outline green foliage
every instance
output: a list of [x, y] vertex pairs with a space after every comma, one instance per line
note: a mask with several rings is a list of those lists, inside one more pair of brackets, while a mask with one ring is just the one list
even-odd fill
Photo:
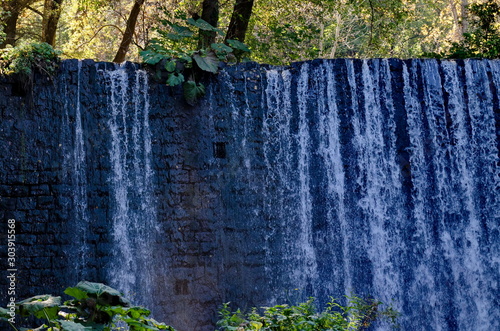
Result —
[[28, 316], [32, 315], [38, 318], [45, 318], [52, 319], [56, 318], [61, 302], [61, 297], [56, 297], [49, 295], [40, 295], [18, 302], [19, 312], [21, 316]]
[[5, 75], [14, 73], [26, 76], [31, 76], [34, 68], [53, 77], [58, 67], [60, 51], [54, 50], [48, 43], [32, 43], [30, 44], [23, 44], [12, 48], [8, 48], [0, 50], [0, 74]]
[[186, 14], [179, 11], [175, 13], [173, 17], [164, 9], [165, 18], [158, 21], [162, 26], [156, 29], [159, 37], [151, 40], [149, 46], [139, 53], [145, 63], [151, 65], [162, 63], [164, 69], [168, 72], [167, 85], [172, 86], [183, 84], [184, 94], [187, 104], [194, 105], [205, 93], [205, 87], [198, 81], [201, 72], [218, 73], [219, 61], [229, 61], [236, 58], [236, 54], [251, 52], [246, 45], [236, 40], [227, 40], [228, 45], [221, 43], [213, 43], [206, 49], [197, 49], [198, 41], [200, 34], [195, 30], [215, 32], [221, 37], [225, 34], [220, 30], [202, 19], [187, 18]]
[[500, 13], [500, 6], [495, 0], [489, 0], [484, 3], [475, 3], [468, 6], [468, 10], [470, 17], [470, 32], [464, 33], [462, 41], [453, 44], [448, 54], [440, 54], [432, 53], [426, 55], [432, 57], [459, 58], [486, 58], [491, 59], [500, 58], [500, 27], [499, 23]]
[[[74, 298], [61, 304], [61, 298], [48, 295], [40, 295], [16, 303], [16, 314], [23, 316], [33, 316], [40, 319], [45, 319], [47, 324], [40, 325], [36, 330], [45, 331], [89, 331], [94, 330], [103, 331], [120, 330], [125, 324], [130, 331], [165, 330], [176, 331], [171, 327], [148, 317], [151, 312], [143, 307], [133, 306], [116, 290], [103, 284], [83, 281], [72, 287], [67, 288], [64, 293]], [[7, 321], [11, 317], [6, 309], [0, 308], [0, 319]], [[12, 324], [13, 329], [17, 330]]]
[[205, 88], [203, 84], [194, 82], [195, 81], [188, 81], [183, 84], [184, 95], [186, 102], [191, 105], [194, 105], [199, 97], [204, 95], [205, 93]]
[[231, 312], [227, 303], [223, 305], [219, 311], [220, 319], [217, 323], [220, 331], [245, 331], [256, 330], [277, 331], [281, 330], [292, 331], [341, 330], [360, 330], [368, 328], [373, 322], [382, 318], [387, 318], [394, 327], [398, 313], [390, 307], [384, 310], [379, 310], [380, 302], [372, 300], [366, 300], [356, 297], [349, 297], [349, 302], [346, 306], [342, 306], [332, 299], [323, 311], [318, 312], [314, 304], [314, 300], [312, 297], [306, 302], [290, 306], [285, 304], [272, 307], [263, 307], [260, 315], [255, 307], [250, 313], [245, 314], [238, 310], [235, 312]]
[[6, 35], [4, 31], [5, 20], [8, 16], [10, 13], [5, 11], [4, 9], [0, 7], [0, 44], [2, 44], [4, 42]]

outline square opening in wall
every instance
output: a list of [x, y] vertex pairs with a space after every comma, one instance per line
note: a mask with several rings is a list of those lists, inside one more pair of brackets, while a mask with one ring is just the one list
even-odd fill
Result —
[[20, 81], [16, 80], [16, 81], [12, 83], [11, 88], [11, 96], [20, 97], [26, 97], [28, 93], [28, 86], [24, 83]]
[[226, 142], [214, 142], [213, 145], [213, 149], [214, 157], [223, 159], [226, 158]]
[[189, 294], [188, 281], [186, 280], [175, 280], [174, 291], [175, 295], [185, 295]]

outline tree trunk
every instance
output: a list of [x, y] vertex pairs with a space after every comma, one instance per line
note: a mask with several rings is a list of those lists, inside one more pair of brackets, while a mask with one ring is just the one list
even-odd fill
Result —
[[144, 4], [145, 0], [136, 0], [128, 18], [126, 25], [126, 29], [123, 35], [121, 43], [113, 61], [113, 62], [118, 63], [125, 62], [125, 57], [128, 51], [133, 38], [133, 34], [134, 34], [138, 16], [141, 10], [142, 5]]
[[2, 49], [9, 45], [15, 46], [17, 39], [17, 22], [19, 17], [24, 10], [29, 6], [37, 0], [1, 0], [0, 3], [1, 8], [6, 12], [9, 12], [9, 16], [5, 20], [5, 27], [4, 31], [6, 34], [6, 39], [4, 43], [0, 44], [0, 49]]
[[4, 31], [6, 35], [6, 38], [4, 42], [0, 44], [0, 49], [4, 49], [8, 45], [15, 46], [16, 40], [17, 22], [19, 15], [19, 13], [11, 10], [10, 15], [6, 18]]
[[335, 12], [335, 21], [336, 19], [335, 33], [334, 44], [331, 50], [330, 57], [331, 58], [335, 58], [339, 42], [340, 37], [340, 33], [341, 27], [343, 23], [341, 14], [339, 12]]
[[228, 29], [226, 36], [226, 40], [231, 39], [237, 40], [241, 42], [244, 42], [250, 18], [251, 17], [254, 0], [236, 0]]
[[52, 46], [55, 46], [57, 26], [61, 13], [62, 4], [63, 0], [45, 0], [44, 4], [44, 8], [42, 24], [42, 42], [46, 42]]
[[467, 11], [468, 4], [469, 6], [468, 0], [462, 0], [461, 3], [461, 17], [462, 21], [461, 22], [462, 30], [462, 34], [467, 32], [469, 24], [468, 23], [468, 19], [467, 15], [468, 15]]
[[[219, 12], [219, 0], [203, 0], [203, 7], [202, 11], [201, 18], [216, 28], [218, 26]], [[213, 32], [200, 30], [199, 33], [198, 49], [203, 49], [208, 47], [215, 42], [216, 38], [216, 32]]]

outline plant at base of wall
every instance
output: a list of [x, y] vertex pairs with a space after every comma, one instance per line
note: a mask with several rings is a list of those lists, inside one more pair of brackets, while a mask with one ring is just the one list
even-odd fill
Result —
[[[156, 29], [159, 37], [151, 40], [149, 46], [139, 53], [146, 64], [153, 65], [162, 63], [164, 69], [168, 72], [167, 85], [172, 86], [183, 84], [184, 96], [188, 104], [193, 105], [197, 102], [198, 98], [205, 94], [205, 86], [198, 81], [201, 72], [217, 73], [220, 61], [229, 62], [239, 60], [235, 54], [246, 54], [250, 52], [246, 45], [236, 40], [227, 39], [225, 43], [213, 43], [206, 49], [196, 49], [197, 41], [199, 37], [192, 29], [196, 29], [206, 32], [213, 32], [223, 36], [223, 32], [202, 19], [188, 18], [185, 13], [178, 12], [172, 19], [163, 19], [159, 21], [163, 27]], [[169, 17], [169, 13], [164, 10], [166, 16]], [[182, 22], [177, 24], [174, 20]]]
[[226, 302], [219, 311], [220, 319], [217, 323], [220, 331], [248, 331], [252, 330], [271, 331], [285, 330], [290, 331], [340, 330], [362, 330], [366, 329], [374, 322], [381, 319], [388, 319], [392, 326], [397, 327], [396, 322], [398, 312], [390, 307], [384, 309], [380, 309], [381, 302], [370, 299], [362, 299], [354, 296], [347, 298], [349, 303], [345, 306], [340, 305], [332, 298], [325, 310], [318, 312], [314, 304], [314, 298], [311, 298], [306, 302], [290, 306], [285, 304], [271, 307], [263, 307], [260, 315], [255, 307], [250, 313], [245, 314], [238, 310], [235, 313], [230, 311]]
[[61, 304], [61, 297], [55, 297], [51, 295], [40, 295], [15, 303], [15, 310], [0, 308], [0, 319], [9, 322], [14, 330], [18, 330], [10, 321], [15, 315], [28, 316], [33, 316], [40, 319], [45, 319], [46, 323], [33, 330], [42, 331], [89, 331], [93, 330], [108, 331], [122, 329], [125, 324], [130, 331], [162, 330], [175, 331], [172, 327], [160, 323], [149, 317], [150, 311], [143, 307], [133, 306], [116, 290], [103, 284], [83, 281], [74, 286], [67, 288], [64, 293], [74, 298]]

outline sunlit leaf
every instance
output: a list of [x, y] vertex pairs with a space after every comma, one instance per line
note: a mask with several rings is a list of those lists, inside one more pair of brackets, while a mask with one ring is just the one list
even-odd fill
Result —
[[38, 318], [47, 318], [52, 319], [56, 318], [61, 304], [61, 297], [56, 297], [49, 295], [38, 295], [18, 302], [19, 310], [22, 316], [26, 316], [33, 315]]
[[142, 323], [136, 320], [132, 319], [125, 319], [124, 321], [130, 326], [138, 330], [159, 330], [157, 327], [148, 325], [144, 323]]

